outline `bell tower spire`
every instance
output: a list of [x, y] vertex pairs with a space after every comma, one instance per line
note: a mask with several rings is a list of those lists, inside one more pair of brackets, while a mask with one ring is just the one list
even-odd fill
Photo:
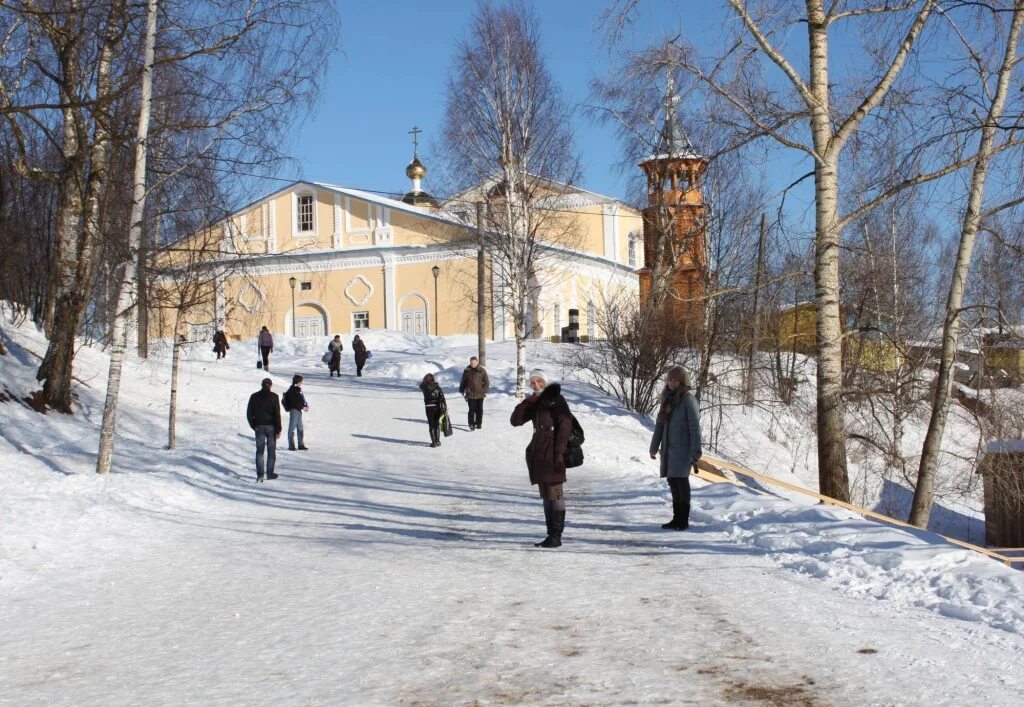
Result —
[[702, 184], [708, 161], [699, 154], [682, 128], [678, 116], [681, 99], [675, 87], [672, 71], [668, 69], [663, 103], [664, 117], [661, 129], [653, 142], [653, 153], [639, 164], [647, 179], [648, 203], [643, 212], [645, 264], [639, 271], [642, 307], [654, 302], [659, 306], [667, 306], [690, 328], [701, 326], [703, 321], [704, 276], [708, 263], [706, 252], [705, 219]]

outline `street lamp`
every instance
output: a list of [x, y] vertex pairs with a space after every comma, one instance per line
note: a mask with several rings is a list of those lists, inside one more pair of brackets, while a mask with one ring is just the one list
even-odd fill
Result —
[[435, 319], [435, 336], [439, 335], [438, 324], [438, 279], [440, 272], [440, 267], [436, 265], [431, 268], [431, 270], [434, 280], [434, 291]]
[[296, 289], [297, 279], [294, 277], [290, 277], [288, 281], [291, 288], [292, 298], [292, 320], [293, 338], [297, 336], [296, 333], [295, 290]]

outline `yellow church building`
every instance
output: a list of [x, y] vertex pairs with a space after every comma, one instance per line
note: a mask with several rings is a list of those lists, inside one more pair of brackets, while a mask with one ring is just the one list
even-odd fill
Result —
[[[220, 250], [233, 256], [213, 285], [215, 292], [204, 312], [186, 316], [190, 339], [201, 340], [216, 327], [223, 328], [231, 338], [252, 338], [264, 324], [271, 332], [304, 338], [345, 335], [367, 328], [402, 331], [416, 334], [447, 335], [477, 332], [477, 237], [474, 200], [494, 194], [487, 183], [440, 204], [420, 187], [427, 170], [415, 155], [405, 171], [413, 186], [403, 197], [387, 196], [323, 182], [297, 181], [259, 199], [231, 214], [219, 227]], [[599, 337], [599, 311], [607, 298], [640, 291], [636, 271], [644, 262], [641, 214], [619, 200], [571, 186], [553, 183], [543, 206], [571, 218], [575, 236], [571, 243], [552, 238], [535, 285], [527, 322], [531, 338], [552, 338], [569, 324], [569, 309], [579, 310], [579, 335], [591, 338]], [[502, 282], [489, 255], [486, 259], [486, 337], [497, 341], [514, 338], [513, 322], [502, 297]], [[168, 336], [174, 326], [175, 312], [154, 302], [150, 307], [149, 328], [154, 336]]]

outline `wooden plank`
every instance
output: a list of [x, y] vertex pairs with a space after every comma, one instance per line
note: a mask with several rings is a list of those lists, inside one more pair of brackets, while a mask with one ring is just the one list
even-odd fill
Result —
[[[707, 465], [729, 470], [733, 473], [787, 489], [808, 497], [815, 498], [822, 502], [847, 509], [865, 517], [896, 526], [917, 530], [922, 530], [910, 524], [864, 508], [832, 498], [791, 483], [761, 474], [721, 459], [711, 457], [707, 459]], [[1024, 558], [1014, 558], [989, 549], [950, 537], [938, 535], [947, 542], [988, 556], [1010, 566], [1024, 563]], [[700, 462], [704, 462], [707, 455], [703, 455]]]

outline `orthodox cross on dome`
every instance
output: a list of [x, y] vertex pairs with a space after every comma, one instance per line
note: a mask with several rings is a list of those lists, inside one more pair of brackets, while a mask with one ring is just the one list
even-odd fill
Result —
[[678, 121], [678, 108], [682, 100], [676, 90], [671, 69], [666, 71], [666, 92], [663, 104], [665, 113], [663, 126], [658, 141], [656, 149], [656, 155], [671, 157], [696, 157], [696, 151]]
[[418, 134], [422, 132], [422, 130], [415, 126], [408, 133], [412, 135], [414, 147], [414, 160], [417, 156], [418, 150]]

